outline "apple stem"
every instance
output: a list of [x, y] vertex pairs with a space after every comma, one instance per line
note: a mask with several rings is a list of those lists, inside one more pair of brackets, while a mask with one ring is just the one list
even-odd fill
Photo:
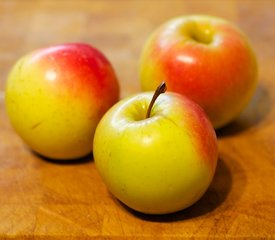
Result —
[[150, 118], [152, 108], [156, 100], [160, 94], [165, 93], [165, 92], [167, 89], [166, 83], [164, 81], [162, 82], [161, 82], [157, 89], [156, 89], [151, 101], [147, 111], [146, 118]]

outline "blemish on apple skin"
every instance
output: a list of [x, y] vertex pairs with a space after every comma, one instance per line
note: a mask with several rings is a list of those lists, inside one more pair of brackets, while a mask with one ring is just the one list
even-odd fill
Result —
[[19, 63], [18, 70], [20, 77], [21, 75], [21, 74], [24, 62], [23, 61], [22, 59]]
[[125, 193], [126, 191], [126, 184], [124, 184], [121, 189], [121, 191]]
[[35, 129], [42, 124], [42, 120], [41, 122], [35, 123], [36, 124], [32, 125], [31, 130], [34, 130]]

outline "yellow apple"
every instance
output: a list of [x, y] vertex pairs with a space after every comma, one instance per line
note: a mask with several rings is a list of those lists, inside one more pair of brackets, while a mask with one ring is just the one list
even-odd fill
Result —
[[36, 152], [48, 158], [61, 159], [70, 159], [82, 157], [91, 152], [93, 147], [93, 140], [95, 129], [100, 119], [103, 115], [119, 98], [119, 88], [117, 79], [114, 71], [110, 63], [103, 54], [96, 49], [89, 45], [80, 43], [76, 44], [66, 44], [48, 47], [34, 51], [24, 56], [16, 62], [9, 75], [6, 88], [6, 103], [8, 115], [13, 126], [16, 131], [30, 148]]
[[[94, 141], [94, 160], [99, 172], [111, 193], [129, 207], [144, 213], [157, 214], [171, 213], [185, 208], [196, 202], [206, 191], [214, 175], [218, 155], [215, 131], [204, 112], [196, 103], [179, 94], [169, 92], [153, 98], [153, 91], [135, 95], [122, 100], [113, 106], [102, 118], [96, 130]], [[149, 104], [152, 98], [157, 100], [153, 106]]]

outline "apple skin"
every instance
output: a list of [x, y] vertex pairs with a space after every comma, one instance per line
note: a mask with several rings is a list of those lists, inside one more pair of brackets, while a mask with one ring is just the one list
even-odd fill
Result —
[[198, 15], [190, 15], [173, 19], [165, 23], [153, 32], [147, 40], [142, 52], [140, 60], [140, 76], [141, 86], [144, 91], [154, 90], [161, 81], [166, 81], [168, 90], [183, 94], [199, 104], [206, 112], [213, 125], [216, 129], [221, 128], [236, 118], [246, 106], [250, 100], [256, 88], [258, 71], [256, 57], [246, 37], [237, 27], [222, 19], [210, 16]]
[[160, 95], [153, 106], [150, 118], [145, 118], [147, 109], [153, 93], [149, 92], [135, 95], [122, 100], [109, 109], [100, 121], [97, 127], [94, 140], [94, 158], [97, 169], [110, 192], [122, 202], [131, 208], [147, 214], [164, 214], [179, 211], [193, 204], [204, 194], [212, 180], [216, 167], [218, 154], [217, 143], [215, 132], [209, 120], [200, 106], [183, 96], [172, 92]]
[[110, 63], [102, 53], [90, 45], [82, 43], [67, 43], [36, 50], [24, 56], [17, 61], [11, 70], [7, 81], [6, 90], [6, 106], [8, 115], [12, 124], [16, 131], [30, 148], [41, 155], [54, 159], [73, 159], [83, 157], [92, 151], [93, 145], [93, 138], [96, 126], [103, 115], [111, 106], [119, 100], [119, 85], [114, 71]]

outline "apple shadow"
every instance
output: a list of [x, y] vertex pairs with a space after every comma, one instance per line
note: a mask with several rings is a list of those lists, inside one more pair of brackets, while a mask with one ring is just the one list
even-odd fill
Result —
[[54, 159], [46, 157], [32, 150], [30, 150], [35, 156], [44, 161], [55, 164], [64, 165], [74, 165], [85, 164], [91, 162], [93, 162], [93, 153], [90, 153], [83, 157], [74, 159], [64, 159], [62, 160], [58, 159]]
[[218, 137], [224, 137], [238, 134], [252, 127], [261, 123], [271, 110], [271, 105], [272, 105], [269, 93], [267, 89], [262, 85], [259, 85], [257, 88], [255, 93], [253, 97], [248, 105], [240, 115], [231, 123], [217, 130], [216, 133]]
[[[175, 213], [158, 215], [148, 214], [141, 213], [132, 209], [128, 207], [123, 203], [119, 202], [121, 206], [134, 216], [146, 221], [157, 222], [173, 222], [186, 220], [198, 217], [209, 214], [219, 207], [226, 199], [228, 195], [231, 191], [232, 183], [232, 174], [227, 164], [223, 159], [219, 159], [214, 177], [208, 189], [201, 199], [191, 206], [185, 209]], [[236, 194], [238, 195], [242, 190], [238, 190]], [[237, 199], [236, 195], [233, 199]]]

